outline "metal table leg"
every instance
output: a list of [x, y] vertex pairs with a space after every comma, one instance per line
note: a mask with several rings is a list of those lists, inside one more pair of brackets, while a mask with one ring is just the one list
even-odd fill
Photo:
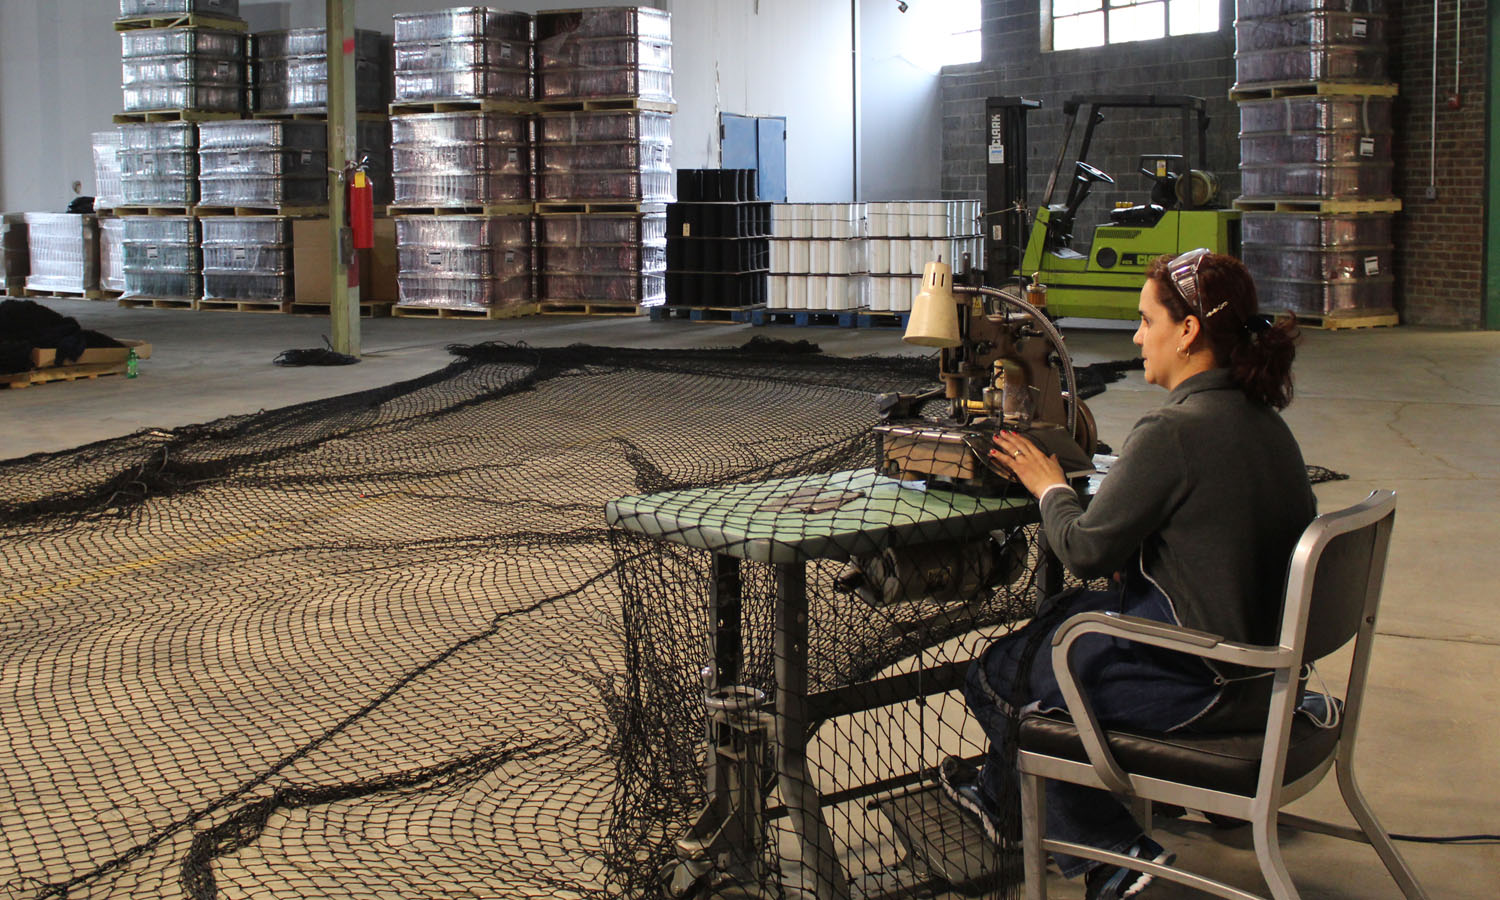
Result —
[[[850, 893], [821, 809], [820, 796], [810, 777], [805, 756], [808, 736], [807, 684], [808, 648], [808, 608], [805, 567], [802, 563], [776, 565], [775, 663], [777, 723], [775, 741], [779, 791], [798, 844], [800, 863], [802, 883], [811, 885], [811, 895], [803, 888], [800, 895], [825, 900], [846, 900]], [[788, 884], [788, 896], [798, 896], [797, 887]]]

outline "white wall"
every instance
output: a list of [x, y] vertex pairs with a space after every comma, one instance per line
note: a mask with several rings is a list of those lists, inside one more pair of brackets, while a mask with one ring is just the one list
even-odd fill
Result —
[[[718, 166], [718, 113], [785, 116], [788, 121], [788, 197], [794, 201], [841, 201], [855, 198], [852, 101], [853, 83], [849, 3], [842, 0], [657, 0], [674, 18], [674, 164], [681, 169]], [[80, 182], [82, 194], [94, 193], [89, 133], [112, 127], [111, 115], [120, 109], [118, 38], [110, 25], [119, 7], [110, 0], [0, 0], [0, 210], [62, 210], [74, 194], [70, 184]], [[898, 13], [894, 0], [854, 0], [861, 4], [862, 160], [861, 199], [907, 199], [938, 196], [940, 140], [936, 69], [919, 57], [918, 27], [936, 3], [913, 3], [908, 14]], [[241, 0], [241, 11], [253, 30], [322, 25], [324, 0]], [[358, 0], [357, 26], [390, 32], [393, 13], [448, 8], [455, 0]], [[515, 0], [491, 5], [522, 11], [566, 7], [555, 0]], [[637, 3], [590, 0], [590, 5], [633, 5]]]

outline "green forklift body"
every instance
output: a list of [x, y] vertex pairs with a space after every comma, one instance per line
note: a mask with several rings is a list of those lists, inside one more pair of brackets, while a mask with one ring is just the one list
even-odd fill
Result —
[[1052, 209], [1038, 209], [1018, 274], [1047, 285], [1047, 309], [1053, 316], [1111, 319], [1134, 319], [1137, 315], [1137, 302], [1148, 265], [1156, 256], [1177, 254], [1200, 247], [1236, 256], [1240, 256], [1240, 213], [1235, 210], [1167, 210], [1154, 226], [1099, 225], [1086, 254], [1071, 250], [1044, 251]]

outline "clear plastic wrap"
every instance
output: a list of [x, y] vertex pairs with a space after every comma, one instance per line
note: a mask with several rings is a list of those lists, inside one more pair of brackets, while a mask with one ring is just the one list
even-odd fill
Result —
[[463, 38], [463, 39], [401, 42], [394, 44], [394, 65], [397, 72], [490, 68], [530, 70], [532, 61], [532, 45], [528, 42], [488, 39]]
[[1244, 245], [1259, 244], [1298, 246], [1309, 248], [1382, 247], [1393, 243], [1393, 218], [1391, 214], [1361, 214], [1271, 213], [1246, 211], [1242, 218], [1242, 240]]
[[509, 306], [530, 300], [532, 296], [532, 277], [530, 273], [503, 278], [495, 277], [399, 273], [398, 278], [399, 305], [438, 308], [478, 309]]
[[[255, 84], [257, 110], [270, 112], [291, 111], [325, 111], [327, 104], [327, 68], [325, 56], [266, 59], [258, 63]], [[358, 111], [380, 112], [388, 101], [387, 76], [385, 64], [381, 60], [358, 59], [356, 63], [356, 107]]]
[[407, 274], [435, 274], [489, 276], [511, 276], [531, 272], [530, 249], [525, 247], [468, 247], [411, 245], [398, 247], [398, 271]]
[[671, 172], [670, 143], [641, 141], [588, 144], [556, 144], [544, 142], [539, 145], [539, 170], [543, 172], [570, 172], [599, 170], [614, 171], [629, 170], [645, 172]]
[[530, 14], [499, 11], [484, 7], [458, 7], [434, 12], [398, 14], [394, 16], [394, 37], [397, 42], [440, 40], [464, 37], [475, 37], [517, 41], [531, 41], [533, 37], [534, 19]]
[[1243, 135], [1240, 140], [1241, 164], [1250, 166], [1284, 163], [1353, 163], [1392, 160], [1392, 135], [1363, 133], [1349, 130], [1339, 131], [1284, 134]]
[[293, 150], [268, 148], [259, 150], [243, 149], [200, 149], [200, 178], [242, 175], [269, 175], [311, 178], [325, 178], [327, 169], [326, 152], [311, 150]]
[[210, 216], [200, 220], [203, 247], [220, 244], [229, 245], [285, 246], [292, 242], [291, 219], [285, 217], [265, 216], [244, 217], [230, 216]]
[[[315, 27], [263, 32], [256, 33], [253, 37], [255, 56], [261, 60], [289, 57], [326, 57], [326, 29]], [[378, 60], [384, 56], [385, 35], [377, 31], [364, 29], [355, 29], [355, 54], [357, 59]]]
[[1346, 46], [1315, 46], [1235, 53], [1237, 83], [1243, 85], [1266, 82], [1272, 83], [1322, 81], [1337, 81], [1361, 83], [1381, 83], [1388, 80], [1388, 55], [1385, 50]]
[[127, 235], [123, 243], [124, 253], [124, 270], [128, 278], [133, 273], [187, 274], [200, 272], [201, 268], [201, 252], [197, 246], [185, 244], [136, 242], [129, 239], [127, 227]]
[[234, 17], [239, 17], [239, 0], [120, 0], [120, 18], [161, 16], [187, 14], [204, 14]]
[[25, 278], [29, 272], [28, 229], [24, 213], [11, 213], [0, 216], [0, 251], [3, 255], [4, 278], [8, 281]]
[[29, 267], [26, 286], [29, 290], [83, 292], [98, 288], [97, 218], [92, 215], [40, 213], [24, 213], [27, 232]]
[[404, 216], [396, 219], [396, 246], [461, 247], [493, 246], [524, 249], [532, 243], [533, 221], [529, 216]]
[[201, 253], [198, 243], [197, 219], [187, 216], [165, 217], [132, 216], [124, 219], [122, 246], [125, 296], [174, 297], [197, 297], [200, 291]]
[[191, 150], [146, 150], [122, 149], [118, 155], [122, 184], [127, 193], [131, 182], [142, 179], [182, 177], [195, 178], [198, 172], [197, 153]]
[[1332, 12], [1314, 12], [1270, 18], [1238, 20], [1235, 24], [1236, 50], [1242, 52], [1317, 45], [1362, 45], [1374, 49], [1385, 49], [1388, 40], [1385, 17]]
[[580, 99], [626, 97], [668, 102], [673, 100], [672, 70], [631, 66], [627, 67], [552, 68], [539, 70], [537, 78], [538, 96], [544, 100]]
[[218, 57], [201, 55], [181, 55], [122, 60], [122, 87], [157, 86], [165, 87], [191, 83], [195, 85], [239, 88], [244, 80], [243, 62]]
[[1266, 277], [1256, 277], [1260, 308], [1270, 313], [1288, 309], [1295, 313], [1319, 315], [1366, 312], [1388, 312], [1394, 309], [1395, 278], [1387, 276], [1355, 281], [1306, 281]]
[[288, 245], [266, 245], [250, 243], [233, 244], [227, 243], [205, 243], [202, 248], [203, 273], [252, 272], [277, 275], [290, 273], [292, 264], [292, 248]]
[[1236, 11], [1239, 19], [1245, 19], [1324, 11], [1382, 15], [1388, 12], [1389, 0], [1237, 0]]
[[1373, 133], [1390, 133], [1393, 127], [1393, 97], [1299, 96], [1258, 100], [1243, 100], [1238, 103], [1241, 134], [1277, 133], [1347, 129]]
[[242, 61], [244, 57], [245, 37], [243, 33], [209, 28], [164, 28], [131, 30], [120, 33], [122, 60], [179, 55], [201, 55]]
[[659, 8], [628, 7], [604, 7], [540, 12], [536, 22], [537, 42], [548, 41], [560, 42], [580, 38], [629, 36], [671, 40], [671, 15]]
[[168, 176], [138, 176], [122, 175], [123, 205], [145, 206], [184, 207], [196, 204], [198, 195], [198, 178], [195, 174]]
[[123, 201], [123, 191], [119, 155], [121, 144], [121, 138], [118, 130], [111, 130], [91, 134], [95, 177], [95, 210], [100, 211], [120, 205]]
[[196, 299], [201, 296], [201, 273], [166, 271], [154, 265], [132, 266], [127, 264], [125, 271], [125, 288], [122, 296], [126, 298], [151, 298]]
[[666, 113], [627, 110], [620, 111], [546, 112], [539, 117], [539, 139], [546, 143], [592, 143], [614, 141], [640, 141], [671, 142], [671, 115]]
[[99, 275], [100, 287], [105, 290], [121, 291], [125, 289], [124, 275], [123, 242], [124, 219], [114, 218], [102, 218], [98, 220], [99, 234]]
[[485, 172], [524, 175], [530, 173], [530, 148], [525, 145], [494, 143], [474, 143], [468, 144], [399, 145], [392, 148], [392, 171], [396, 174], [460, 174]]
[[198, 142], [199, 150], [268, 149], [327, 151], [327, 127], [325, 123], [316, 121], [258, 119], [206, 122], [199, 125]]
[[584, 274], [572, 273], [543, 273], [540, 279], [541, 299], [557, 301], [593, 301], [634, 302], [648, 305], [661, 302], [665, 294], [665, 281], [663, 272], [647, 273]]
[[203, 298], [215, 300], [278, 302], [293, 301], [295, 292], [293, 275], [289, 272], [282, 274], [258, 271], [216, 270], [210, 272], [206, 267], [202, 277]]
[[241, 207], [320, 206], [328, 202], [328, 182], [326, 176], [304, 177], [236, 173], [230, 174], [200, 176], [200, 205], [215, 207]]
[[1361, 280], [1391, 275], [1394, 253], [1393, 245], [1360, 249], [1331, 249], [1245, 244], [1242, 251], [1242, 258], [1247, 268], [1256, 276], [1279, 277], [1299, 280], [1328, 281]]
[[543, 244], [556, 245], [617, 244], [647, 242], [663, 242], [666, 237], [666, 217], [664, 211], [639, 214], [578, 214], [541, 216], [538, 220], [538, 241]]
[[542, 269], [547, 272], [563, 272], [644, 271], [651, 272], [664, 270], [667, 266], [665, 245], [661, 243], [649, 244], [541, 246], [539, 254]]
[[672, 69], [672, 44], [670, 40], [629, 36], [592, 38], [554, 39], [537, 43], [536, 61], [538, 68], [564, 68], [638, 66], [665, 69]]
[[188, 84], [171, 86], [140, 86], [123, 88], [123, 109], [127, 112], [166, 110], [193, 110], [215, 112], [243, 112], [246, 92], [241, 88], [202, 86]]
[[127, 216], [122, 221], [126, 222], [123, 239], [127, 243], [174, 244], [193, 246], [198, 245], [198, 236], [197, 219], [189, 216]]
[[396, 116], [390, 119], [392, 146], [411, 145], [428, 146], [442, 144], [470, 144], [478, 142], [492, 142], [522, 144], [529, 143], [532, 131], [530, 120], [525, 116], [488, 112], [447, 112], [443, 113], [424, 113]]
[[1249, 198], [1265, 197], [1354, 198], [1389, 197], [1393, 191], [1393, 163], [1372, 162], [1320, 165], [1281, 164], [1256, 166], [1242, 165], [1240, 170], [1243, 195]]
[[647, 202], [669, 202], [673, 200], [673, 180], [670, 172], [651, 172], [585, 171], [564, 173], [546, 173], [539, 176], [540, 199], [548, 201]]
[[429, 207], [458, 207], [528, 201], [531, 197], [531, 176], [481, 173], [473, 174], [431, 174], [409, 173], [394, 175], [394, 204], [402, 206]]
[[196, 124], [185, 122], [167, 122], [163, 123], [129, 123], [120, 125], [117, 129], [120, 136], [120, 150], [196, 149], [197, 145], [198, 130]]
[[437, 70], [406, 72], [398, 71], [395, 76], [395, 101], [427, 101], [497, 99], [529, 100], [532, 95], [532, 78], [528, 72], [488, 67], [462, 70]]

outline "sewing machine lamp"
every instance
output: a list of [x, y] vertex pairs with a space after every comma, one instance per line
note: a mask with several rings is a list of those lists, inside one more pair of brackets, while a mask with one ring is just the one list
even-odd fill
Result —
[[940, 261], [925, 264], [921, 289], [914, 300], [903, 340], [914, 345], [942, 348], [955, 348], [962, 344], [958, 314], [958, 302], [953, 291], [951, 266]]

